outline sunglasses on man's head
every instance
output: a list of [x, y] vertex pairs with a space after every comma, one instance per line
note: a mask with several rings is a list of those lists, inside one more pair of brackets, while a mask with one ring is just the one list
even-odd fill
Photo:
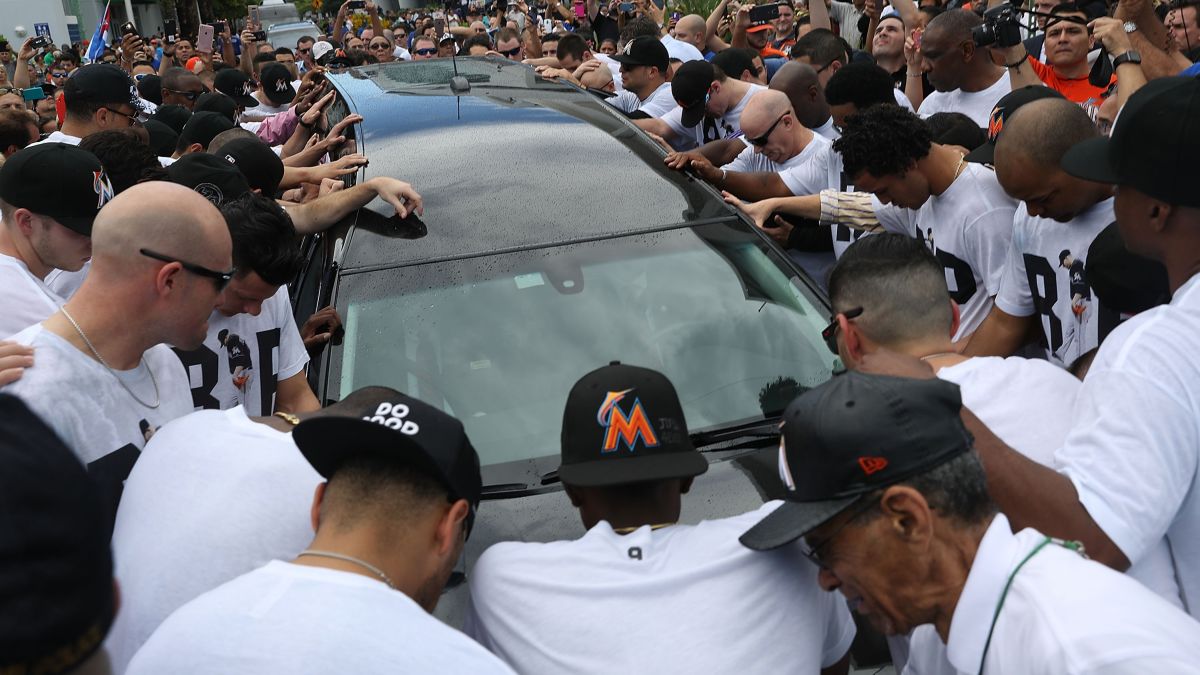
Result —
[[439, 49], [433, 48], [423, 48], [414, 50], [414, 53], [420, 55], [433, 55], [437, 53]]
[[839, 314], [845, 316], [848, 321], [862, 315], [863, 311], [863, 307], [857, 307], [840, 313], [836, 313], [832, 316], [829, 324], [823, 329], [821, 334], [830, 352], [835, 355], [839, 355], [837, 346], [836, 337], [839, 326], [838, 319]]

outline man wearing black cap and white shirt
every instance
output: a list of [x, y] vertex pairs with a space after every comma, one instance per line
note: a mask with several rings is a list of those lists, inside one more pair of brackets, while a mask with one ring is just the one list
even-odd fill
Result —
[[678, 105], [659, 119], [634, 120], [640, 128], [661, 137], [678, 149], [685, 150], [715, 140], [741, 136], [740, 116], [751, 96], [767, 87], [730, 78], [710, 63], [699, 60], [687, 62], [678, 68], [671, 81], [672, 94]]
[[[1200, 344], [1200, 282], [1194, 272], [1200, 268], [1200, 194], [1186, 177], [1200, 149], [1200, 80], [1170, 77], [1153, 80], [1130, 97], [1110, 138], [1090, 139], [1072, 148], [1063, 156], [1062, 167], [1076, 177], [1117, 185], [1114, 208], [1122, 239], [1131, 252], [1164, 263], [1173, 296], [1170, 303], [1139, 314], [1112, 331], [1101, 346], [1080, 391], [1071, 432], [1055, 457], [1062, 474], [1029, 462], [1008, 448], [972, 415], [964, 413], [988, 470], [989, 489], [1016, 526], [1035, 526], [1055, 534], [1083, 540], [1090, 557], [1122, 571], [1165, 539], [1172, 554], [1180, 593], [1190, 614], [1200, 617], [1200, 495], [1200, 439], [1195, 422], [1200, 416]], [[921, 365], [889, 357], [873, 362], [871, 369], [917, 376]]]
[[[1014, 217], [1012, 244], [995, 304], [967, 347], [967, 354], [1008, 356], [1019, 350], [1036, 324], [1047, 360], [1066, 368], [1093, 349], [1121, 322], [1121, 315], [1093, 298], [1086, 281], [1086, 254], [1094, 238], [1115, 219], [1111, 186], [1072, 177], [1058, 166], [1063, 156], [1071, 146], [1099, 135], [1087, 113], [1047, 87], [1027, 87], [1007, 95], [993, 113], [992, 135], [998, 138], [969, 155], [967, 160], [995, 164], [997, 177], [1009, 195], [1024, 202]], [[1081, 275], [1060, 264], [1064, 250], [1070, 252]], [[1082, 296], [1076, 303], [1073, 298], [1077, 293]]]
[[55, 314], [13, 336], [13, 341], [33, 346], [36, 366], [26, 369], [23, 377], [2, 390], [21, 397], [48, 422], [114, 497], [145, 442], [144, 425], [153, 429], [193, 410], [187, 375], [167, 344], [190, 348], [203, 341], [210, 312], [221, 300], [224, 286], [232, 276], [230, 233], [216, 208], [191, 190], [170, 183], [150, 182], [135, 185], [113, 199], [96, 215], [92, 230], [92, 266], [78, 291]]
[[820, 583], [828, 591], [840, 590], [854, 609], [887, 635], [903, 634], [927, 623], [935, 627], [914, 637], [914, 653], [925, 653], [922, 639], [945, 644], [946, 655], [957, 671], [1018, 674], [1191, 672], [1200, 656], [1200, 624], [1128, 577], [1080, 556], [1078, 543], [1057, 541], [1031, 528], [1014, 532], [989, 495], [984, 470], [960, 415], [962, 404], [957, 385], [937, 379], [914, 380], [849, 372], [801, 395], [784, 411], [778, 470], [788, 487], [787, 501], [740, 538], [747, 547], [764, 552], [797, 542], [820, 571]]
[[0, 293], [4, 310], [0, 314], [0, 338], [5, 338], [46, 319], [56, 312], [65, 300], [44, 284], [45, 277], [55, 269], [79, 271], [91, 256], [91, 225], [101, 207], [113, 197], [113, 189], [99, 161], [93, 154], [68, 144], [46, 143], [21, 150], [8, 159], [0, 169]]
[[300, 422], [291, 435], [306, 460], [327, 481], [318, 487], [310, 510], [316, 535], [310, 546], [288, 562], [276, 560], [199, 597], [180, 608], [159, 627], [131, 661], [127, 674], [156, 673], [326, 673], [334, 671], [361, 673], [429, 672], [512, 673], [506, 666], [470, 639], [431, 616], [467, 538], [481, 494], [480, 461], [459, 421], [422, 402], [391, 390], [376, 389], [354, 417], [322, 416]]
[[249, 76], [237, 69], [228, 68], [220, 71], [214, 76], [214, 88], [229, 97], [237, 104], [239, 113], [247, 109], [257, 107], [260, 103], [253, 95], [255, 89]]
[[295, 96], [295, 90], [292, 84], [292, 78], [290, 73], [284, 65], [272, 62], [262, 69], [259, 88], [253, 95], [259, 105], [246, 109], [243, 114], [253, 118], [262, 118], [281, 113], [286, 112]]
[[672, 385], [660, 372], [614, 363], [583, 376], [569, 392], [563, 418], [561, 479], [588, 532], [578, 540], [547, 543], [498, 543], [483, 553], [470, 576], [471, 602], [464, 630], [521, 673], [705, 672], [726, 673], [749, 667], [758, 672], [845, 673], [855, 628], [842, 600], [819, 592], [815, 568], [803, 560], [796, 546], [764, 559], [738, 545], [737, 535], [778, 506], [777, 502], [738, 517], [680, 525], [681, 495], [689, 490], [694, 477], [707, 471], [707, 460], [692, 447], [680, 402]]
[[639, 111], [648, 117], [658, 118], [668, 113], [676, 106], [668, 76], [670, 64], [667, 50], [660, 41], [652, 37], [638, 37], [627, 42], [623, 51], [610, 58], [621, 64], [620, 69], [624, 91], [608, 102], [627, 113]]
[[107, 654], [101, 646], [119, 604], [102, 500], [95, 485], [77, 459], [47, 425], [16, 397], [0, 394], [0, 512], [7, 514], [0, 522], [0, 671], [11, 673], [72, 673], [76, 675], [100, 675], [109, 673]]
[[215, 112], [198, 112], [193, 114], [184, 127], [178, 139], [173, 159], [177, 159], [190, 153], [205, 152], [210, 141], [217, 135], [234, 127], [234, 123], [225, 115]]
[[56, 142], [78, 145], [82, 138], [98, 131], [133, 127], [139, 129], [146, 118], [133, 80], [118, 67], [106, 64], [93, 64], [79, 68], [63, 87], [63, 97], [66, 112], [60, 129], [52, 133], [40, 143]]

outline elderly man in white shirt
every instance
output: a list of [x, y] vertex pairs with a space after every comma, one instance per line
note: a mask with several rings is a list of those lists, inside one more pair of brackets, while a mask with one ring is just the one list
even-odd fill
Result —
[[923, 624], [933, 624], [913, 639], [945, 642], [948, 659], [957, 671], [1019, 674], [1193, 672], [1200, 657], [1200, 623], [1128, 577], [1080, 555], [1078, 543], [1058, 541], [1030, 528], [1014, 533], [989, 496], [985, 474], [960, 415], [962, 403], [957, 385], [939, 379], [913, 380], [852, 371], [798, 397], [783, 414], [779, 469], [789, 491], [785, 503], [742, 536], [742, 543], [755, 550], [771, 550], [803, 538], [805, 554], [820, 567], [818, 580], [827, 591], [841, 590], [852, 607], [888, 635], [904, 634]]

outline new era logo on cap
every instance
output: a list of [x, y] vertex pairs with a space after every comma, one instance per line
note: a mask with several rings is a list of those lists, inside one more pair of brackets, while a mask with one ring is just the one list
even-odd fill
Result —
[[408, 405], [401, 403], [382, 402], [378, 406], [373, 415], [363, 416], [364, 421], [376, 423], [410, 436], [415, 435], [419, 432], [420, 428], [415, 421], [407, 419], [411, 411]]
[[619, 392], [608, 392], [597, 414], [597, 422], [606, 429], [601, 453], [615, 452], [622, 441], [630, 452], [635, 452], [639, 439], [645, 447], [657, 447], [659, 443], [657, 436], [651, 426], [640, 399], [635, 397], [627, 415], [618, 404], [634, 389], [627, 389]]

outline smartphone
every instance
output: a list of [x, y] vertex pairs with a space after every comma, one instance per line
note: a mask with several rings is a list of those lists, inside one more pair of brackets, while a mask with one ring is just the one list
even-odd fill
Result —
[[137, 35], [137, 30], [132, 22], [127, 22], [120, 26], [120, 31], [122, 36], [127, 35]]
[[628, 14], [634, 12], [634, 4], [631, 2], [621, 2], [618, 7], [620, 12]]
[[442, 36], [446, 34], [445, 25], [445, 19], [435, 19], [435, 28], [439, 41]]
[[582, 2], [576, 2], [573, 6], [574, 13], [577, 18], [581, 19], [585, 18], [586, 14], [586, 5]]
[[262, 43], [267, 42], [268, 38], [266, 32], [261, 30], [252, 31], [253, 36], [256, 42]]
[[165, 42], [172, 43], [178, 40], [178, 26], [176, 20], [168, 19], [163, 22], [163, 31]]
[[347, 0], [345, 7], [349, 10], [364, 10], [366, 6], [366, 0]]
[[227, 29], [226, 22], [222, 21], [214, 21], [212, 25], [216, 34], [221, 35], [225, 33]]
[[53, 44], [51, 37], [46, 35], [40, 35], [35, 37], [34, 37], [30, 44], [31, 48], [37, 50], [51, 48]]
[[660, 9], [664, 9], [666, 0], [652, 0], [656, 6]]
[[548, 34], [553, 32], [553, 20], [548, 18], [542, 20], [542, 29], [544, 34]]
[[248, 5], [248, 13], [249, 21], [256, 25], [260, 25], [260, 10], [258, 5]]
[[923, 33], [923, 30], [914, 30], [913, 35], [913, 50], [919, 53], [920, 51]]
[[749, 17], [753, 25], [760, 25], [779, 18], [779, 4], [769, 4], [752, 7], [749, 12]]
[[212, 53], [214, 40], [214, 29], [212, 25], [206, 24], [201, 24], [198, 28], [197, 39], [195, 46], [195, 51], [205, 53]]
[[30, 102], [47, 98], [47, 95], [45, 91], [42, 87], [38, 86], [39, 87], [31, 87], [22, 90], [22, 97], [25, 101]]

